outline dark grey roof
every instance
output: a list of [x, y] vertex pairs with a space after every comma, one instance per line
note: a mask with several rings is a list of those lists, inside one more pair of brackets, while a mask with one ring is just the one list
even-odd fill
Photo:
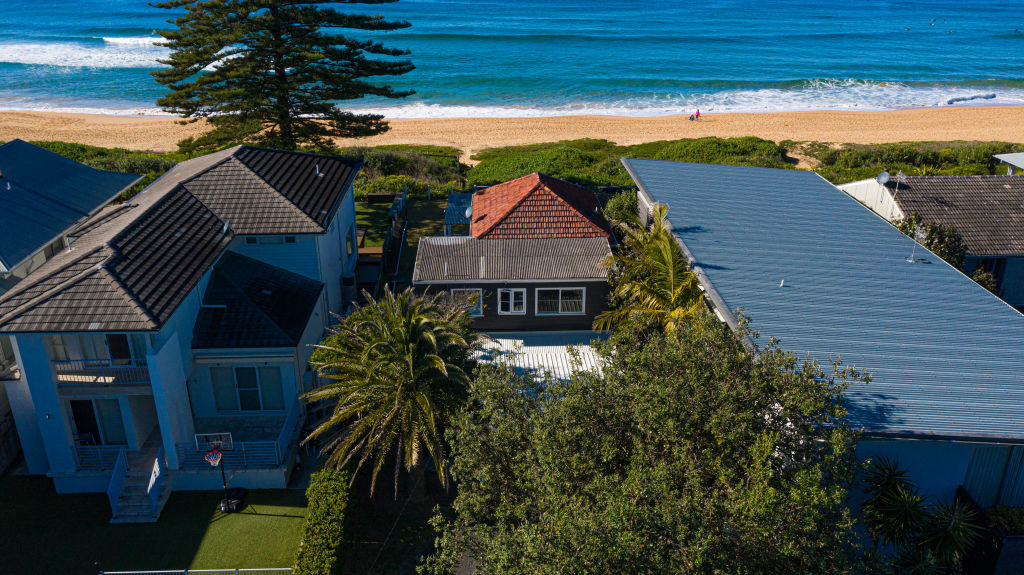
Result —
[[730, 310], [743, 310], [764, 344], [770, 335], [780, 338], [780, 345], [800, 357], [811, 356], [821, 360], [841, 354], [844, 363], [872, 373], [872, 383], [855, 385], [847, 391], [850, 424], [878, 435], [1024, 440], [1024, 316], [919, 245], [915, 253], [930, 263], [907, 263], [915, 243], [862, 205], [811, 172], [626, 159], [625, 163], [646, 196], [670, 206], [669, 217], [676, 233]]
[[20, 140], [13, 140], [0, 146], [0, 216], [3, 220], [0, 230], [0, 270], [10, 270], [60, 236], [77, 222], [89, 216], [111, 201], [142, 177], [135, 174], [98, 170]]
[[443, 225], [470, 225], [470, 217], [466, 215], [466, 211], [472, 206], [473, 193], [452, 193], [448, 195]]
[[[80, 235], [69, 250], [56, 256], [0, 297], [0, 333], [94, 331], [151, 331], [159, 329], [217, 259], [236, 233], [257, 234], [314, 233], [324, 231], [325, 217], [333, 217], [359, 165], [353, 161], [305, 154], [235, 147], [178, 164], [124, 206], [101, 211], [74, 232]], [[320, 162], [321, 178], [313, 171], [312, 191], [304, 191], [287, 179], [288, 174], [301, 180], [309, 162]], [[326, 214], [307, 215], [300, 206], [332, 205]], [[243, 164], [241, 157], [255, 164], [257, 172]], [[340, 188], [325, 192], [325, 181]]]
[[890, 181], [887, 187], [904, 214], [919, 213], [924, 221], [953, 227], [964, 238], [970, 254], [987, 255], [1024, 255], [1024, 175], [1012, 176], [989, 176], [907, 176], [897, 190], [895, 181]]
[[540, 279], [545, 280], [607, 278], [607, 269], [600, 264], [611, 254], [608, 239], [599, 237], [583, 238], [480, 239], [466, 236], [420, 237], [413, 275], [413, 283], [446, 282], [473, 280], [519, 280]]
[[214, 267], [195, 326], [192, 347], [196, 349], [223, 348], [291, 347], [299, 345], [304, 330], [315, 308], [323, 288], [321, 283], [228, 250]]

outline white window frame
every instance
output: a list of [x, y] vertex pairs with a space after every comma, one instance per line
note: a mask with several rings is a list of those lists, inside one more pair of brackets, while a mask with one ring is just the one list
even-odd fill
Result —
[[[499, 288], [497, 298], [499, 315], [526, 315], [526, 288]], [[513, 311], [514, 296], [517, 292], [522, 294], [522, 307], [520, 311]], [[502, 294], [509, 293], [509, 310], [502, 310]]]
[[[457, 297], [456, 292], [475, 292], [477, 299], [477, 303], [476, 308], [470, 308], [469, 311], [470, 315], [474, 317], [480, 317], [484, 315], [483, 310], [483, 303], [482, 288], [453, 288], [449, 290], [450, 296], [454, 301], [460, 301], [456, 299]], [[467, 301], [469, 301], [467, 296]]]
[[296, 244], [296, 236], [280, 236], [272, 235], [270, 236], [246, 236], [246, 243], [249, 245], [273, 245]]
[[[551, 287], [535, 288], [535, 315], [540, 316], [569, 315], [586, 315], [586, 287], [581, 286], [579, 287]], [[539, 312], [539, 291], [559, 291], [559, 312]], [[568, 312], [562, 311], [562, 302], [563, 304], [562, 291], [581, 291], [582, 296], [581, 307], [581, 311], [577, 312]]]
[[[285, 401], [284, 372], [281, 365], [233, 365], [211, 365], [208, 369], [210, 380], [210, 392], [214, 399], [213, 403], [214, 411], [220, 414], [248, 414], [281, 413], [286, 411], [288, 405]], [[218, 409], [216, 403], [216, 395], [214, 391], [213, 368], [223, 368], [232, 370], [233, 388], [238, 409], [234, 410], [226, 410]], [[264, 407], [263, 388], [263, 381], [258, 370], [262, 368], [274, 368], [278, 369], [281, 380], [282, 394], [282, 401], [286, 405], [281, 409], [268, 409]], [[243, 409], [239, 390], [237, 372], [238, 368], [250, 368], [254, 370], [256, 375], [256, 391], [259, 402], [260, 408], [255, 410], [251, 409]]]

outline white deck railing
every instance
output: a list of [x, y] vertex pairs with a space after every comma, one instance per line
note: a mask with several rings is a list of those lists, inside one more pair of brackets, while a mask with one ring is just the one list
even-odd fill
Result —
[[84, 360], [55, 360], [51, 362], [59, 385], [127, 385], [150, 384], [150, 376], [146, 360], [142, 359], [111, 360], [107, 359], [86, 359]]
[[107, 493], [113, 517], [118, 516], [120, 494], [126, 480], [127, 466], [126, 449], [122, 447], [119, 450], [118, 454], [107, 489]]
[[119, 455], [125, 448], [121, 445], [103, 445], [99, 446], [87, 445], [81, 445], [77, 446], [72, 446], [76, 462], [77, 469], [80, 471], [103, 471], [111, 469], [115, 466]]

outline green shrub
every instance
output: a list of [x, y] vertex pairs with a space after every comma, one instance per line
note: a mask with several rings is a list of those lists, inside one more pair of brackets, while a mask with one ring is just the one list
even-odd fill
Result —
[[970, 175], [1003, 173], [994, 154], [1024, 151], [1024, 145], [998, 142], [902, 142], [890, 144], [870, 145], [849, 145], [838, 149], [819, 143], [804, 144], [802, 152], [820, 161], [816, 171], [831, 182], [838, 184], [874, 177], [885, 167], [893, 174], [901, 170], [908, 176], [941, 175]]
[[409, 197], [426, 197], [429, 184], [414, 179], [404, 175], [390, 175], [371, 179], [366, 179], [357, 193], [357, 197], [364, 197], [368, 194], [381, 194], [385, 193], [394, 194], [399, 194], [407, 190]]
[[611, 198], [607, 203], [605, 207], [605, 216], [614, 223], [631, 223], [638, 217], [637, 192], [633, 190], [623, 190]]
[[1016, 534], [1024, 534], [1024, 507], [1010, 507], [1003, 505], [997, 505], [986, 510], [986, 513], [993, 523], [1009, 533]]
[[348, 473], [333, 469], [322, 469], [312, 475], [307, 492], [308, 508], [302, 538], [293, 571], [295, 575], [332, 575], [335, 564], [338, 558], [338, 549], [341, 542], [348, 499]]

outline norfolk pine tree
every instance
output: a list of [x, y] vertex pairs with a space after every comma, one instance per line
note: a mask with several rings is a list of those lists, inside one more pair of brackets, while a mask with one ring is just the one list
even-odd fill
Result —
[[367, 78], [405, 74], [414, 68], [410, 61], [396, 59], [409, 51], [386, 48], [378, 42], [354, 39], [339, 34], [340, 29], [382, 31], [406, 28], [409, 23], [389, 21], [380, 16], [340, 13], [331, 4], [379, 4], [397, 0], [170, 0], [152, 5], [166, 9], [186, 8], [185, 14], [168, 22], [176, 24], [176, 29], [160, 31], [172, 53], [162, 62], [170, 67], [153, 72], [155, 79], [171, 91], [157, 101], [159, 106], [192, 122], [205, 117], [214, 129], [198, 139], [187, 139], [178, 144], [184, 151], [216, 147], [245, 140], [284, 149], [293, 149], [300, 145], [332, 147], [332, 137], [359, 137], [382, 133], [389, 128], [382, 115], [358, 114], [337, 109], [335, 103], [371, 95], [400, 99], [410, 94], [371, 82]]

